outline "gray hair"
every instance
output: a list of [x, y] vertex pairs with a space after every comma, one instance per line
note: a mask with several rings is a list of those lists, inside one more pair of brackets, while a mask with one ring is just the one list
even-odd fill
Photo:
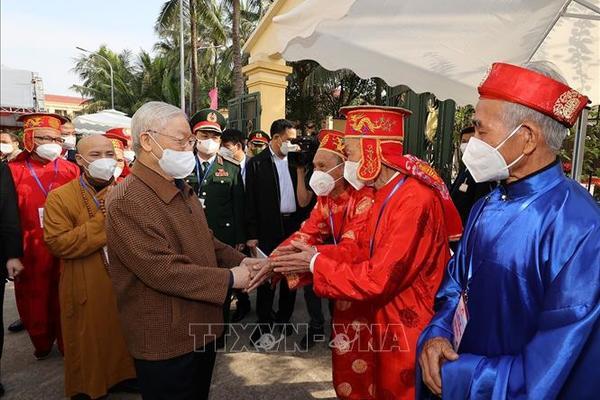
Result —
[[[510, 102], [505, 102], [503, 120], [506, 126], [511, 127], [511, 130], [515, 128], [525, 120], [532, 120], [540, 126], [546, 143], [553, 152], [558, 153], [562, 146], [563, 141], [567, 135], [569, 131], [564, 125], [548, 116], [523, 105]], [[557, 67], [552, 63], [548, 61], [536, 61], [526, 63], [522, 65], [523, 67], [541, 74], [557, 81], [567, 84], [565, 79], [558, 71]]]
[[135, 153], [138, 154], [141, 147], [140, 144], [140, 133], [150, 131], [161, 131], [169, 120], [170, 119], [175, 116], [181, 116], [186, 118], [185, 113], [179, 108], [167, 103], [155, 101], [151, 101], [141, 106], [135, 113], [132, 118], [131, 125], [132, 146]]

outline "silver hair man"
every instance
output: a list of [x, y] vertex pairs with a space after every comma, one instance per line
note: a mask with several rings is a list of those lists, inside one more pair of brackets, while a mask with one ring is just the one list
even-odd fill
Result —
[[151, 101], [141, 106], [134, 114], [131, 121], [132, 147], [137, 156], [139, 155], [140, 147], [140, 133], [150, 131], [161, 131], [169, 119], [175, 116], [181, 116], [187, 118], [184, 112], [179, 108], [167, 103], [155, 101]]
[[[541, 126], [546, 143], [554, 153], [559, 153], [563, 142], [569, 131], [564, 125], [552, 118], [540, 112], [519, 104], [506, 101], [503, 120], [507, 127], [511, 130], [515, 128], [523, 121], [528, 119], [534, 121]], [[523, 64], [523, 67], [536, 72], [565, 84], [567, 83], [563, 76], [559, 73], [556, 66], [552, 63], [548, 61], [536, 61]]]

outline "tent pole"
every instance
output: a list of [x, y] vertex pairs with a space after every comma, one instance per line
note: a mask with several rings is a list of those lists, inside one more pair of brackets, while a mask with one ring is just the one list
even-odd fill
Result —
[[577, 3], [586, 8], [596, 13], [600, 14], [600, 7], [598, 7], [586, 0], [573, 0]]
[[572, 160], [571, 178], [579, 182], [582, 174], [583, 163], [585, 151], [585, 143], [588, 119], [589, 108], [585, 106], [577, 122], [575, 137]]
[[548, 27], [543, 36], [539, 42], [530, 54], [526, 61], [526, 62], [530, 62], [533, 57], [537, 51], [541, 46], [549, 34], [560, 18], [566, 11], [568, 7], [573, 0], [566, 0], [563, 6], [557, 14], [550, 25]]

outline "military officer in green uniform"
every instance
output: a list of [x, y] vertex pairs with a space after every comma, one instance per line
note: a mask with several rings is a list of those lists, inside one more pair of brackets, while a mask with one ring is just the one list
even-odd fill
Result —
[[196, 167], [193, 173], [186, 179], [198, 196], [203, 206], [208, 224], [216, 237], [221, 241], [239, 249], [243, 248], [245, 242], [244, 221], [244, 189], [239, 164], [233, 159], [226, 158], [218, 154], [221, 143], [221, 134], [226, 124], [225, 119], [218, 111], [211, 109], [204, 109], [197, 112], [191, 119], [190, 124], [193, 132], [198, 140], [196, 146]]

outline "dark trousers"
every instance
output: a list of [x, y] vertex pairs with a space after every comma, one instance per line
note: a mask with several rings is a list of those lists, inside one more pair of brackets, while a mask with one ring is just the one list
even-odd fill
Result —
[[0, 277], [1, 282], [0, 283], [0, 360], [1, 360], [3, 352], [4, 338], [4, 334], [3, 311], [4, 305], [5, 287], [6, 283], [4, 278]]
[[212, 342], [204, 352], [198, 351], [186, 354], [172, 359], [155, 361], [135, 360], [135, 367], [141, 394], [144, 400], [195, 400], [208, 399], [212, 376], [216, 355]]
[[[279, 310], [273, 315], [272, 307], [276, 288], [272, 289], [269, 282], [262, 285], [257, 289], [256, 309], [258, 317], [259, 323], [269, 323], [273, 322], [282, 323], [289, 323], [294, 310], [296, 297], [296, 290], [290, 290], [286, 280], [282, 279], [278, 284], [279, 288]], [[300, 223], [295, 215], [288, 217], [282, 217], [283, 238], [272, 246], [268, 245], [269, 248], [261, 249], [269, 253], [285, 239], [298, 230]]]
[[[310, 318], [309, 327], [315, 330], [323, 330], [325, 322], [323, 311], [322, 303], [324, 299], [317, 296], [314, 291], [312, 284], [304, 286], [304, 296], [308, 313]], [[333, 314], [333, 300], [326, 300], [328, 303], [330, 314], [331, 318]]]

